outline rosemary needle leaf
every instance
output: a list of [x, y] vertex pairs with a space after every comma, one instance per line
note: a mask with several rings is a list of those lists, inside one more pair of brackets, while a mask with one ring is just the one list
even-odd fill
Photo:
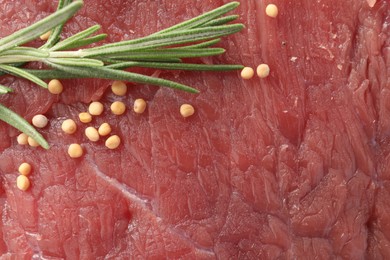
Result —
[[198, 93], [198, 90], [182, 84], [175, 82], [163, 79], [125, 71], [112, 69], [104, 67], [96, 67], [92, 68], [86, 67], [77, 67], [65, 66], [53, 63], [47, 61], [48, 65], [65, 72], [69, 74], [73, 74], [76, 79], [81, 77], [86, 78], [101, 78], [108, 79], [121, 80], [133, 82], [143, 84], [148, 84], [158, 86], [168, 87], [185, 91], [193, 93]]
[[49, 52], [45, 50], [38, 49], [30, 47], [16, 47], [5, 51], [1, 53], [1, 57], [3, 55], [21, 55], [32, 56], [40, 58], [48, 57], [49, 56]]
[[91, 35], [95, 32], [101, 28], [100, 25], [94, 25], [85, 30], [78, 33], [72, 36], [67, 38], [64, 40], [59, 42], [51, 48], [50, 47], [50, 51], [60, 50], [69, 49], [69, 45], [70, 46], [76, 42], [85, 38]]
[[202, 48], [206, 48], [219, 43], [222, 40], [219, 38], [199, 43], [190, 45], [188, 45], [180, 47], [176, 47], [176, 49], [187, 49]]
[[2, 85], [0, 85], [0, 94], [6, 94], [13, 91], [13, 89], [7, 87]]
[[229, 15], [231, 16], [227, 16], [212, 20], [202, 25], [202, 27], [213, 26], [217, 26], [221, 25], [226, 24], [235, 20], [240, 16], [237, 15]]
[[24, 78], [31, 81], [40, 86], [44, 88], [48, 88], [47, 83], [46, 83], [39, 78], [29, 73], [22, 69], [15, 67], [3, 64], [0, 64], [0, 70], [4, 71], [13, 75]]
[[52, 78], [59, 79], [64, 79], [81, 78], [85, 78], [87, 77], [82, 77], [72, 74], [56, 69], [22, 69], [25, 71], [41, 79], [54, 79]]
[[77, 0], [63, 8], [54, 13], [39, 21], [4, 38], [0, 39], [0, 53], [6, 50], [25, 43], [30, 41], [45, 33], [54, 27], [58, 25], [63, 23], [73, 16], [76, 11], [82, 7], [84, 1]]
[[111, 55], [108, 57], [123, 60], [132, 60], [136, 59], [138, 60], [146, 58], [147, 59], [152, 60], [164, 58], [189, 58], [202, 57], [218, 55], [224, 53], [226, 49], [220, 48], [209, 48], [205, 49], [201, 48], [195, 49], [178, 49], [173, 48], [169, 49], [157, 49], [141, 51], [127, 53], [123, 55]]
[[153, 34], [151, 35], [160, 35], [165, 33], [174, 31], [178, 30], [189, 29], [197, 27], [206, 23], [214, 19], [223, 15], [239, 6], [239, 2], [231, 2], [213, 10], [209, 12], [203, 14], [194, 18], [181, 23], [175, 25], [166, 29], [160, 31]]
[[10, 64], [21, 63], [22, 66], [25, 62], [34, 61], [40, 60], [42, 58], [38, 57], [29, 55], [25, 55], [21, 54], [23, 55], [1, 55], [0, 58], [0, 64]]
[[0, 104], [0, 120], [1, 120], [14, 127], [23, 132], [27, 135], [29, 136], [39, 143], [43, 148], [47, 149], [49, 148], [49, 144], [47, 142], [39, 132], [33, 127], [23, 118], [16, 113], [4, 106]]
[[118, 69], [122, 69], [132, 67], [136, 67], [153, 68], [157, 69], [178, 70], [202, 71], [220, 71], [239, 70], [244, 67], [241, 65], [213, 65], [201, 64], [179, 63], [172, 63], [150, 62], [142, 62], [132, 61], [130, 62], [126, 62], [118, 63], [106, 66], [106, 68]]
[[102, 61], [94, 59], [82, 58], [48, 58], [43, 62], [48, 61], [51, 63], [53, 63], [67, 66], [88, 67], [104, 66], [104, 64]]
[[[182, 59], [176, 58], [170, 58], [156, 57], [151, 60], [149, 60], [145, 58], [138, 60], [134, 59], [134, 61], [147, 61], [158, 62], [175, 63], [182, 63]], [[127, 62], [119, 59], [104, 58], [101, 58], [102, 61], [109, 64], [114, 64], [118, 63]]]
[[72, 43], [61, 49], [62, 50], [66, 50], [78, 48], [83, 47], [90, 44], [101, 41], [107, 38], [107, 34], [100, 34], [95, 36], [94, 36], [76, 41]]
[[[41, 48], [49, 48], [53, 46], [59, 41], [61, 32], [62, 32], [63, 27], [64, 23], [61, 23], [52, 29], [52, 33], [50, 34], [49, 38], [46, 42]], [[61, 9], [65, 6], [69, 5], [72, 1], [73, 0], [59, 0], [58, 6], [57, 7], [57, 11]]]
[[30, 61], [37, 61], [43, 58], [49, 57], [49, 53], [46, 51], [38, 49], [36, 49], [28, 47], [15, 47], [15, 48], [8, 50], [4, 51], [0, 56], [0, 62], [1, 64], [8, 63], [18, 63], [22, 62], [22, 63]]

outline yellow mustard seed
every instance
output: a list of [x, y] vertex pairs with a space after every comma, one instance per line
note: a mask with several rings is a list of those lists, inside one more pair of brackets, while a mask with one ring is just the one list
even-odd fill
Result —
[[30, 181], [28, 177], [24, 175], [19, 175], [16, 180], [16, 182], [17, 188], [23, 191], [26, 191], [30, 186]]
[[104, 136], [106, 136], [111, 133], [112, 130], [110, 125], [108, 123], [104, 123], [100, 125], [98, 129], [98, 131], [99, 135]]
[[265, 78], [269, 75], [270, 71], [270, 69], [268, 65], [266, 64], [260, 64], [257, 68], [257, 75], [261, 78]]
[[45, 33], [41, 35], [40, 34], [40, 39], [45, 41], [48, 40], [49, 36], [50, 38], [51, 32], [52, 31], [49, 31]]
[[23, 145], [27, 145], [28, 143], [28, 136], [24, 133], [22, 133], [17, 136], [17, 140], [18, 144]]
[[146, 110], [147, 104], [145, 100], [141, 98], [134, 100], [134, 104], [133, 108], [134, 112], [139, 113], [137, 114], [141, 114]]
[[29, 136], [27, 140], [29, 145], [32, 147], [38, 147], [39, 145], [39, 144], [36, 140]]
[[250, 67], [244, 67], [241, 72], [241, 77], [244, 79], [251, 79], [254, 75], [254, 70]]
[[88, 139], [93, 142], [95, 142], [99, 140], [100, 136], [97, 129], [91, 126], [85, 129], [85, 134]]
[[112, 103], [110, 108], [111, 108], [112, 113], [116, 115], [121, 115], [126, 111], [126, 107], [124, 103], [120, 101], [116, 101]]
[[276, 18], [278, 14], [278, 7], [274, 4], [268, 4], [266, 7], [265, 11], [267, 16], [274, 18]]
[[35, 127], [42, 128], [46, 127], [48, 123], [48, 121], [47, 117], [41, 114], [39, 114], [35, 115], [32, 119], [32, 123]]
[[102, 103], [97, 101], [94, 102], [93, 102], [89, 105], [88, 112], [92, 115], [93, 115], [97, 116], [102, 114], [104, 109], [104, 107]]
[[72, 134], [76, 132], [77, 128], [77, 126], [74, 120], [70, 119], [65, 119], [67, 120], [64, 120], [61, 126], [62, 130], [67, 134]]
[[127, 85], [122, 81], [114, 81], [112, 84], [111, 89], [114, 94], [120, 96], [124, 96], [127, 92]]
[[83, 112], [79, 114], [79, 120], [83, 123], [88, 123], [92, 121], [92, 117], [91, 114], [90, 114], [87, 112]]
[[63, 89], [63, 87], [62, 83], [58, 80], [56, 79], [52, 79], [54, 80], [49, 81], [48, 85], [48, 89], [50, 93], [54, 94], [58, 94], [62, 93]]
[[182, 105], [181, 105], [180, 109], [180, 113], [183, 117], [187, 118], [186, 117], [192, 116], [195, 112], [195, 110], [193, 106], [189, 104], [184, 104]]
[[82, 156], [83, 154], [83, 150], [80, 144], [74, 143], [70, 145], [69, 145], [68, 149], [68, 153], [71, 158], [78, 158]]
[[110, 136], [107, 140], [106, 139], [105, 146], [110, 149], [115, 149], [120, 145], [121, 141], [118, 135], [114, 135]]
[[25, 175], [26, 176], [30, 174], [32, 168], [30, 164], [26, 162], [23, 163], [19, 166], [18, 171], [21, 175]]

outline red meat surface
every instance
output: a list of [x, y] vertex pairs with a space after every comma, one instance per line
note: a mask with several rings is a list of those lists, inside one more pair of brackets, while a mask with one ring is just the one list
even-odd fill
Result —
[[[261, 63], [268, 63], [272, 71], [267, 79], [242, 80], [237, 72], [155, 72], [162, 77], [191, 85], [199, 89], [201, 94], [190, 94], [165, 88], [131, 84], [125, 97], [114, 96], [109, 89], [111, 82], [107, 80], [64, 80], [65, 91], [57, 97], [23, 80], [8, 76], [0, 78], [0, 84], [11, 86], [15, 91], [11, 94], [0, 97], [0, 101], [28, 119], [38, 113], [46, 113], [50, 124], [41, 131], [51, 145], [50, 151], [18, 145], [16, 141], [18, 131], [0, 122], [0, 215], [0, 259], [390, 259], [390, 2], [386, 0], [371, 1], [359, 0], [273, 0], [280, 10], [277, 18], [266, 17], [264, 10], [269, 1], [257, 0], [241, 0], [241, 6], [235, 11], [247, 28], [238, 34], [224, 38], [220, 46], [228, 49], [225, 55], [203, 61], [213, 63], [230, 62], [255, 67]], [[102, 32], [109, 33], [108, 42], [130, 39], [149, 34], [222, 5], [229, 0], [85, 0], [85, 5], [65, 27], [63, 35], [69, 35], [97, 23], [102, 25]], [[0, 0], [0, 36], [3, 37], [44, 17], [55, 10], [57, 3], [50, 1]], [[82, 133], [88, 125], [97, 126], [108, 121], [123, 141], [117, 150], [106, 150], [103, 140], [92, 144]], [[92, 100], [99, 100], [105, 104], [105, 113], [86, 125], [79, 123], [77, 133], [70, 136], [61, 132], [62, 120], [69, 118], [77, 119], [78, 113], [85, 111]], [[18, 165], [25, 161], [32, 163], [31, 188], [25, 192], [18, 190], [15, 183]], [[86, 153], [81, 159], [71, 159], [67, 154], [67, 146], [75, 141], [81, 143]], [[113, 116], [108, 107], [114, 99], [127, 103], [128, 110], [123, 116]], [[146, 112], [140, 115], [133, 113], [131, 107], [136, 98], [143, 98], [149, 103]], [[191, 103], [196, 109], [195, 115], [185, 119], [178, 113], [181, 103]]]

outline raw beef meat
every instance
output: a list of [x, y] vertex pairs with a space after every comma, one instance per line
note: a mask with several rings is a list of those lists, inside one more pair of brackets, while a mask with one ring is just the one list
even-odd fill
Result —
[[[195, 95], [164, 88], [128, 84], [131, 91], [123, 98], [115, 97], [108, 88], [111, 82], [106, 80], [64, 80], [65, 91], [58, 97], [22, 80], [8, 76], [0, 78], [0, 84], [11, 86], [16, 92], [0, 97], [0, 101], [29, 119], [37, 113], [44, 113], [50, 118], [49, 126], [41, 131], [52, 146], [49, 151], [16, 145], [17, 130], [0, 123], [1, 222], [0, 251], [2, 259], [390, 259], [390, 2], [386, 0], [274, 0], [280, 11], [277, 18], [266, 17], [264, 10], [269, 1], [257, 0], [241, 0], [241, 6], [235, 11], [247, 28], [243, 32], [224, 38], [220, 46], [227, 48], [227, 54], [203, 61], [238, 63], [254, 67], [261, 63], [268, 63], [272, 73], [265, 79], [242, 80], [237, 72], [220, 73], [202, 72], [158, 72], [161, 77], [176, 80], [198, 88], [202, 93]], [[97, 23], [109, 34], [108, 42], [121, 40], [149, 34], [222, 5], [229, 0], [85, 0], [85, 7], [64, 27], [65, 36]], [[123, 138], [118, 150], [108, 151], [102, 141], [93, 144], [82, 135], [86, 125], [79, 124], [77, 134], [70, 136], [62, 133], [60, 126], [65, 118], [77, 118], [78, 113], [86, 110], [89, 101], [100, 99], [107, 109], [89, 125], [97, 126], [104, 121], [110, 122], [114, 132]], [[1, 38], [55, 11], [56, 4], [51, 1], [0, 0]], [[16, 189], [17, 166], [24, 161], [32, 163], [31, 187], [26, 193]], [[68, 144], [79, 141], [85, 149], [85, 155], [79, 159], [70, 159], [66, 152]], [[128, 106], [127, 114], [120, 116], [110, 115], [109, 106], [113, 100], [123, 100]], [[131, 106], [136, 98], [144, 98], [149, 103], [146, 112], [140, 115], [131, 112]], [[184, 119], [178, 113], [181, 103], [190, 103], [197, 109], [194, 116]]]

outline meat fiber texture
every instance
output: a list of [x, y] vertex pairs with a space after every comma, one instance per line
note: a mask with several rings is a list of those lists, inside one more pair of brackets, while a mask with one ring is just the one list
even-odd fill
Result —
[[[52, 145], [49, 151], [16, 144], [17, 131], [4, 123], [0, 124], [0, 158], [1, 198], [0, 245], [1, 259], [387, 259], [390, 258], [390, 2], [386, 0], [371, 1], [359, 0], [273, 0], [280, 10], [277, 18], [266, 17], [264, 10], [269, 1], [255, 0], [241, 0], [241, 6], [235, 11], [247, 28], [236, 35], [225, 37], [220, 45], [228, 50], [222, 56], [202, 60], [207, 63], [237, 63], [255, 67], [261, 63], [268, 63], [272, 71], [267, 79], [242, 80], [237, 72], [147, 72], [194, 86], [200, 90], [200, 94], [191, 94], [169, 89], [128, 83], [130, 92], [124, 97], [113, 96], [109, 88], [111, 80], [63, 80], [65, 91], [59, 97], [26, 81], [9, 76], [0, 78], [0, 84], [12, 86], [14, 93], [0, 97], [0, 101], [30, 120], [33, 115], [43, 113], [49, 117], [49, 125], [40, 131]], [[229, 0], [131, 0], [86, 0], [85, 5], [65, 27], [63, 35], [70, 35], [98, 22], [109, 36], [107, 42], [129, 39], [149, 34], [222, 5]], [[0, 0], [0, 36], [3, 37], [44, 17], [55, 10], [57, 3], [50, 1]], [[120, 147], [112, 151], [105, 148], [103, 140], [92, 144], [82, 133], [88, 125], [97, 126], [105, 120], [122, 139]], [[99, 100], [105, 104], [105, 112], [86, 125], [78, 123], [78, 132], [70, 136], [62, 133], [60, 126], [63, 120], [69, 118], [77, 119], [78, 113], [85, 111], [92, 100]], [[25, 193], [16, 188], [17, 167], [24, 161], [32, 163], [31, 186]], [[85, 151], [83, 158], [71, 159], [67, 154], [67, 146], [75, 141], [81, 143]], [[123, 116], [113, 116], [108, 107], [115, 99], [126, 103], [128, 110]], [[148, 104], [147, 111], [139, 116], [130, 110], [136, 98], [144, 98]], [[185, 119], [178, 113], [181, 103], [191, 103], [196, 109], [195, 115]]]

